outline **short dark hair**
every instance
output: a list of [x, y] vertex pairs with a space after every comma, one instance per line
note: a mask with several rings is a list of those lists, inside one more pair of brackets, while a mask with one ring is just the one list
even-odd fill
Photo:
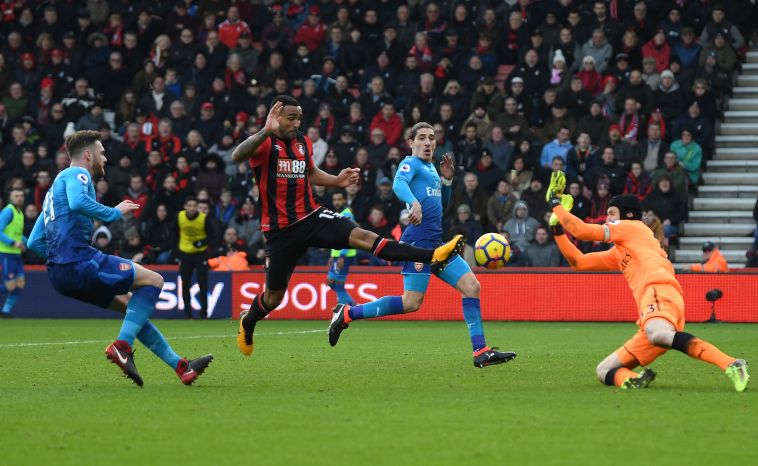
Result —
[[431, 129], [434, 133], [434, 129], [432, 125], [426, 122], [419, 122], [414, 125], [411, 129], [411, 131], [409, 137], [410, 140], [415, 140], [419, 130], [424, 129]]
[[197, 198], [191, 194], [184, 199], [184, 205], [185, 205], [189, 202], [193, 202], [191, 201], [197, 202]]
[[66, 137], [64, 145], [71, 159], [80, 157], [83, 150], [90, 147], [98, 141], [102, 141], [102, 137], [100, 131], [86, 130], [80, 130]]
[[347, 198], [347, 195], [345, 191], [341, 189], [340, 189], [332, 192], [331, 196], [333, 197], [335, 195], [340, 195], [344, 197], [345, 198]]
[[291, 106], [300, 106], [300, 104], [295, 98], [288, 95], [279, 95], [274, 98], [272, 102], [272, 106], [277, 102], [281, 102], [286, 106], [290, 105]]

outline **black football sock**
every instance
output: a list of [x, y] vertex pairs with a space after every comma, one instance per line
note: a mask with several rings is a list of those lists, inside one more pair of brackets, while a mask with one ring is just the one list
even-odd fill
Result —
[[406, 261], [427, 263], [431, 263], [434, 253], [434, 249], [428, 249], [420, 248], [396, 241], [378, 237], [374, 243], [371, 251], [373, 255], [387, 261]]

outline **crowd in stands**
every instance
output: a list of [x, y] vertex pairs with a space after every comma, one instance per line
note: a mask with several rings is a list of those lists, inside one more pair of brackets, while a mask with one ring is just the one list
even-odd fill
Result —
[[[513, 245], [513, 266], [556, 266], [563, 261], [545, 227], [548, 213], [543, 199], [551, 171], [567, 171], [576, 215], [589, 222], [603, 223], [609, 198], [619, 193], [634, 193], [643, 203], [646, 220], [665, 246], [678, 235], [678, 225], [687, 218], [688, 197], [700, 184], [702, 167], [714, 150], [714, 128], [756, 24], [756, 6], [749, 0], [589, 1], [585, 0], [427, 1], [273, 1], [183, 0], [177, 1], [43, 1], [4, 1], [0, 3], [0, 187], [22, 187], [27, 194], [26, 233], [32, 228], [53, 178], [70, 163], [61, 145], [65, 136], [79, 129], [100, 130], [107, 155], [106, 177], [96, 182], [97, 200], [111, 206], [128, 198], [143, 208], [109, 225], [96, 225], [93, 243], [103, 250], [146, 263], [171, 263], [176, 216], [186, 195], [196, 195], [200, 210], [214, 217], [215, 241], [212, 254], [260, 264], [265, 256], [257, 209], [259, 193], [248, 165], [232, 163], [231, 153], [238, 143], [259, 130], [276, 94], [295, 95], [304, 111], [301, 129], [313, 143], [313, 159], [324, 171], [335, 174], [345, 167], [361, 168], [360, 184], [345, 190], [357, 222], [381, 235], [398, 237], [408, 223], [408, 214], [391, 189], [398, 162], [409, 153], [407, 130], [419, 120], [434, 123], [437, 161], [447, 152], [456, 156], [456, 188], [446, 215], [446, 235], [464, 231], [471, 245], [485, 231], [505, 233]], [[328, 252], [312, 250], [304, 260], [311, 265], [326, 264]], [[315, 197], [329, 207], [331, 192], [315, 186]], [[584, 251], [603, 250], [604, 244], [579, 244]]]

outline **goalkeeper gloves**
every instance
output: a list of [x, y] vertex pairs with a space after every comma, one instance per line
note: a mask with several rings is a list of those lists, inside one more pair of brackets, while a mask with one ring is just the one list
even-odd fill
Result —
[[[572, 195], [568, 194], [564, 194], [559, 197], [554, 197], [550, 199], [551, 208], [559, 205], [563, 206], [565, 210], [570, 212], [573, 207], [574, 200]], [[563, 229], [559, 222], [558, 216], [554, 213], [552, 213], [548, 223], [552, 234], [556, 236], [564, 234]]]
[[565, 174], [561, 171], [552, 172], [550, 184], [546, 193], [546, 200], [550, 205], [551, 209], [561, 204], [560, 196], [562, 196], [566, 186], [566, 179]]

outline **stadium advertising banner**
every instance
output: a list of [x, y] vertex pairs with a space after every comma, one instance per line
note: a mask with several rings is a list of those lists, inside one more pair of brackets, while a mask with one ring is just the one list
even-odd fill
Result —
[[[13, 312], [14, 317], [65, 318], [108, 318], [121, 317], [117, 313], [61, 296], [53, 287], [44, 268], [26, 269], [26, 288]], [[184, 303], [181, 291], [181, 279], [175, 267], [157, 269], [165, 281], [153, 318], [184, 318]], [[230, 274], [210, 272], [209, 276], [208, 291], [208, 305], [210, 318], [230, 318]], [[196, 296], [200, 289], [196, 282], [190, 289], [193, 309], [197, 311], [201, 308]]]
[[[498, 271], [476, 271], [481, 285], [482, 313], [484, 320], [554, 321], [635, 321], [637, 317], [634, 300], [622, 275], [617, 273], [572, 273], [565, 269], [546, 269], [538, 270], [521, 269]], [[725, 295], [717, 304], [717, 319], [726, 321], [758, 322], [758, 274], [736, 273], [725, 274], [678, 274], [685, 293], [686, 319], [695, 322], [708, 320], [711, 314], [711, 306], [705, 299], [706, 292], [713, 288], [720, 288]], [[325, 283], [325, 269], [304, 266], [294, 273], [284, 300], [276, 312], [268, 316], [274, 319], [329, 319], [337, 298]], [[345, 287], [357, 302], [364, 302], [384, 296], [402, 294], [402, 277], [397, 268], [357, 268], [352, 268]], [[460, 293], [433, 277], [420, 311], [409, 315], [384, 317], [393, 320], [460, 320], [462, 316]], [[242, 272], [234, 274], [231, 280], [232, 294], [232, 317], [237, 318], [241, 310], [247, 309], [255, 296], [263, 290], [265, 275], [261, 272]]]
[[[572, 273], [565, 269], [507, 269], [496, 271], [476, 271], [480, 281], [483, 319], [490, 320], [558, 321], [635, 321], [637, 317], [634, 301], [625, 281], [619, 273]], [[715, 288], [722, 289], [724, 296], [716, 304], [716, 315], [719, 320], [737, 322], [758, 322], [758, 273], [735, 272], [723, 274], [678, 274], [685, 293], [686, 317], [689, 322], [707, 321], [711, 313], [711, 305], [705, 299], [706, 291]], [[26, 271], [27, 287], [14, 310], [15, 317], [68, 318], [119, 317], [115, 312], [104, 310], [63, 297], [53, 289], [43, 268], [30, 268]], [[326, 269], [321, 267], [301, 267], [294, 273], [284, 301], [278, 310], [269, 316], [274, 319], [329, 319], [337, 298], [326, 284]], [[248, 308], [253, 298], [264, 289], [265, 275], [262, 271], [209, 273], [209, 311], [212, 318], [238, 318], [240, 311]], [[397, 268], [381, 267], [356, 267], [351, 270], [346, 287], [357, 302], [365, 302], [387, 295], [402, 295], [402, 277]], [[394, 320], [458, 320], [462, 318], [460, 293], [433, 277], [423, 305], [418, 312], [409, 315], [387, 317]], [[181, 294], [181, 280], [174, 267], [155, 268], [166, 279], [154, 318], [183, 318], [184, 303]], [[193, 309], [200, 309], [196, 298], [199, 288], [195, 282], [191, 289]]]

